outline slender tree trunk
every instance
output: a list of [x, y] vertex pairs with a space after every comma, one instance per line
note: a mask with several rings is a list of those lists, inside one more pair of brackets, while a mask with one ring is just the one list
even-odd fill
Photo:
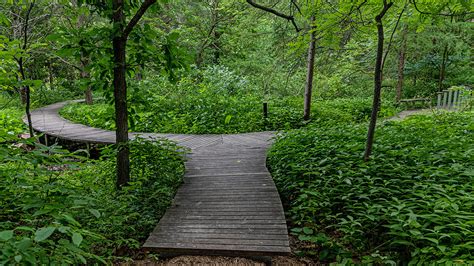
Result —
[[220, 1], [218, 0], [212, 0], [211, 2], [212, 6], [212, 10], [211, 12], [213, 29], [212, 36], [212, 43], [211, 43], [213, 50], [213, 63], [215, 64], [219, 64], [221, 51], [221, 47], [220, 38], [222, 34], [219, 29], [219, 7]]
[[[32, 124], [30, 108], [31, 99], [30, 98], [30, 89], [29, 85], [23, 85], [21, 89], [22, 101], [25, 105], [25, 111], [27, 118], [28, 125], [30, 137], [34, 137], [34, 133]], [[35, 4], [34, 0], [30, 5], [27, 11], [23, 28], [23, 44], [21, 48], [25, 52], [27, 48], [28, 36], [28, 27], [30, 15], [33, 8]], [[22, 55], [18, 60], [18, 64], [21, 77], [22, 81], [26, 81], [26, 75], [24, 67], [24, 59]]]
[[446, 64], [448, 53], [448, 46], [447, 44], [444, 48], [442, 57], [442, 61], [440, 66], [439, 79], [438, 86], [438, 90], [441, 91], [443, 90], [443, 83], [445, 78], [446, 72]]
[[382, 11], [375, 18], [377, 29], [378, 36], [377, 51], [374, 74], [374, 93], [371, 117], [367, 137], [366, 147], [364, 155], [364, 160], [368, 161], [372, 152], [375, 130], [380, 103], [382, 82], [382, 65], [384, 45], [384, 33], [382, 20], [387, 10], [394, 4], [391, 2], [388, 3], [384, 0], [384, 6]]
[[221, 47], [220, 40], [221, 32], [219, 32], [216, 28], [213, 34], [213, 40], [212, 44], [213, 50], [213, 63], [217, 65], [220, 61]]
[[405, 26], [402, 32], [402, 44], [399, 52], [398, 73], [398, 79], [396, 91], [396, 101], [398, 102], [402, 98], [402, 94], [404, 81], [404, 72], [405, 62], [407, 39], [407, 26]]
[[113, 13], [112, 17], [113, 25], [113, 40], [112, 40], [114, 55], [113, 79], [115, 106], [116, 134], [117, 156], [117, 175], [116, 186], [119, 189], [128, 183], [130, 178], [130, 169], [128, 131], [127, 87], [126, 78], [126, 44], [128, 36], [149, 7], [154, 4], [157, 0], [145, 0], [126, 26], [125, 27], [124, 0], [112, 0], [112, 9]]
[[[92, 90], [90, 86], [87, 86], [87, 87], [84, 93], [85, 101], [86, 104], [91, 105], [93, 104], [93, 99]], [[80, 74], [81, 78], [84, 79], [89, 79], [90, 77], [90, 76], [89, 72], [85, 71], [84, 68], [83, 69]]]
[[305, 90], [304, 99], [304, 111], [303, 120], [310, 120], [311, 110], [311, 103], [313, 84], [314, 69], [315, 51], [315, 31], [314, 33], [315, 27], [313, 26], [315, 18], [313, 14], [310, 21], [311, 25], [310, 39], [308, 51], [307, 64], [307, 74]]
[[50, 89], [53, 89], [54, 78], [52, 64], [51, 60], [48, 60], [48, 74]]
[[[83, 40], [79, 41], [79, 43], [81, 47], [80, 60], [81, 67], [80, 76], [83, 79], [88, 79], [90, 78], [90, 74], [86, 69], [89, 63], [89, 56], [87, 55], [84, 47], [82, 47], [84, 44]], [[93, 105], [93, 101], [92, 88], [88, 85], [84, 92], [85, 103], [89, 105]], [[80, 14], [78, 18], [77, 25], [79, 29], [85, 26], [86, 22], [86, 18], [84, 14]]]
[[115, 31], [113, 41], [114, 58], [113, 81], [114, 88], [115, 108], [116, 132], [116, 143], [118, 148], [117, 159], [117, 187], [119, 188], [128, 183], [130, 170], [128, 139], [128, 123], [127, 100], [126, 67], [126, 39], [123, 35], [125, 21], [124, 10], [124, 4], [123, 0], [113, 0], [113, 26]]
[[[28, 85], [24, 85], [21, 89], [22, 95], [22, 100], [24, 99], [25, 108], [25, 112], [27, 117], [28, 126], [30, 137], [34, 137], [34, 132], [33, 128], [32, 123], [30, 108], [31, 104], [30, 95], [30, 88]], [[26, 75], [24, 69], [23, 62], [23, 58], [21, 57], [18, 62], [19, 64], [20, 73], [23, 81], [26, 80]]]
[[135, 80], [139, 81], [143, 80], [143, 74], [144, 64], [140, 64], [138, 67], [137, 72], [135, 75]]

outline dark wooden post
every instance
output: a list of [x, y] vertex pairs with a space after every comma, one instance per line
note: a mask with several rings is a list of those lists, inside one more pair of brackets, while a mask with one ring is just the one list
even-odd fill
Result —
[[269, 103], [265, 102], [263, 104], [263, 116], [266, 120], [268, 117], [268, 104]]

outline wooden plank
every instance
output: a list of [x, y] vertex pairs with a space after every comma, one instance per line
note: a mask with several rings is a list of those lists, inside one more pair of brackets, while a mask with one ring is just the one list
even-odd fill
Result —
[[144, 246], [146, 248], [152, 248], [154, 243], [157, 248], [161, 248], [163, 249], [167, 248], [172, 249], [185, 249], [204, 250], [208, 252], [209, 255], [213, 251], [220, 251], [222, 250], [227, 251], [227, 250], [244, 252], [247, 251], [255, 251], [273, 253], [289, 253], [290, 251], [288, 247], [283, 245], [281, 246], [273, 246], [255, 245], [251, 245], [243, 244], [245, 245], [229, 244], [205, 244], [207, 245], [186, 242], [174, 243], [154, 242], [155, 239], [148, 239]]
[[[285, 217], [278, 192], [266, 167], [266, 150], [274, 133], [270, 132], [223, 135], [213, 134], [202, 135], [138, 133], [130, 133], [128, 138], [133, 139], [140, 135], [144, 138], [158, 141], [165, 138], [175, 141], [181, 146], [191, 148], [193, 153], [186, 155], [186, 171], [184, 181], [173, 200], [173, 204], [150, 235], [144, 247], [155, 251], [182, 254], [197, 254], [260, 255], [264, 256], [290, 253]], [[62, 102], [32, 111], [33, 126], [36, 130], [55, 137], [81, 142], [115, 143], [115, 132], [93, 128], [71, 122], [59, 116], [58, 112], [66, 103]]]
[[279, 229], [269, 229], [265, 228], [261, 229], [257, 228], [227, 228], [229, 229], [222, 228], [218, 229], [212, 228], [186, 228], [166, 227], [162, 227], [156, 228], [153, 234], [159, 234], [176, 233], [180, 234], [182, 233], [205, 234], [233, 234], [237, 235], [242, 234], [253, 234], [260, 235], [263, 237], [268, 235], [272, 235], [285, 236], [288, 240], [288, 235]]
[[[288, 244], [288, 240], [274, 239], [246, 239], [232, 238], [228, 239], [208, 238], [181, 237], [173, 235], [168, 235], [165, 240], [169, 243], [174, 243], [179, 244], [183, 243], [190, 244], [205, 244], [228, 245], [243, 245], [266, 246], [284, 246]], [[147, 240], [152, 241], [160, 241], [161, 243], [163, 237], [159, 235], [153, 235]]]
[[168, 223], [160, 221], [157, 227], [158, 228], [180, 229], [238, 229], [243, 230], [243, 229], [247, 230], [268, 229], [283, 230], [285, 233], [287, 229], [286, 224], [281, 223], [275, 224], [234, 224], [236, 223], [228, 224], [194, 224], [190, 223], [184, 224]]

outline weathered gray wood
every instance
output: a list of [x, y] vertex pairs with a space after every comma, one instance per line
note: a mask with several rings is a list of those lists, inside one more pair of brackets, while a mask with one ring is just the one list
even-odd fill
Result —
[[448, 103], [447, 108], [450, 109], [452, 108], [452, 103], [453, 105], [452, 100], [452, 96], [453, 92], [452, 90], [448, 90]]
[[[266, 256], [286, 254], [290, 253], [286, 221], [278, 192], [266, 167], [266, 151], [273, 136], [272, 132], [251, 133], [223, 135], [215, 134], [200, 135], [144, 133], [131, 133], [128, 138], [132, 139], [138, 137], [158, 141], [165, 138], [176, 142], [192, 151], [186, 155], [186, 171], [182, 186], [178, 190], [172, 204], [144, 244], [144, 248], [164, 253], [181, 254], [230, 255]], [[104, 130], [73, 123], [59, 116], [58, 112], [67, 102], [63, 102], [41, 108], [32, 112], [33, 128], [48, 135], [77, 142], [110, 144], [115, 143], [115, 132]]]

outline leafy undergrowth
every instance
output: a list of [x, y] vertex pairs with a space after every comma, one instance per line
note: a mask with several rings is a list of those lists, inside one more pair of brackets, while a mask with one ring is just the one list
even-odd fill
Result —
[[140, 248], [141, 243], [152, 230], [170, 203], [184, 173], [183, 157], [177, 146], [167, 141], [151, 142], [139, 139], [131, 143], [131, 161], [132, 183], [120, 191], [116, 190], [114, 185], [115, 167], [113, 146], [103, 149], [101, 159], [94, 161], [86, 159], [82, 151], [72, 153], [55, 146], [47, 147], [29, 140], [20, 140], [15, 136], [25, 129], [18, 115], [11, 115], [13, 110], [0, 111], [0, 123], [3, 127], [0, 131], [0, 199], [0, 264], [30, 263], [35, 264], [93, 264], [131, 256]]
[[363, 125], [341, 125], [334, 127], [311, 127], [291, 131], [279, 137], [269, 152], [268, 162], [277, 185], [287, 207], [287, 214], [292, 223], [292, 231], [304, 243], [302, 251], [328, 261], [350, 259], [366, 263], [407, 263], [446, 262], [473, 263], [474, 241], [474, 114], [470, 112], [408, 117], [405, 121], [387, 122], [377, 128], [376, 137], [372, 159], [366, 163], [362, 161], [367, 127]]
[[[131, 111], [130, 130], [137, 132], [183, 133], [236, 133], [299, 128], [305, 125], [302, 121], [302, 99], [294, 97], [268, 100], [269, 111], [267, 120], [262, 118], [262, 103], [258, 96], [246, 95], [221, 95], [206, 91], [195, 93], [187, 93], [177, 97], [165, 96], [157, 96], [145, 103], [135, 105]], [[371, 99], [338, 99], [337, 100], [315, 101], [314, 106], [313, 119], [311, 123], [342, 123], [364, 121], [370, 116], [371, 108]], [[113, 106], [106, 103], [99, 103], [92, 106], [80, 103], [76, 103], [68, 105], [60, 111], [61, 115], [70, 120], [83, 124], [110, 130], [115, 130]], [[380, 113], [382, 117], [394, 115], [397, 110], [387, 102]]]
[[[282, 94], [277, 90], [263, 89], [248, 80], [225, 67], [208, 67], [182, 76], [174, 83], [161, 76], [151, 76], [142, 81], [131, 83], [128, 96], [129, 110], [129, 127], [132, 132], [182, 133], [238, 133], [299, 128], [308, 125], [302, 121], [303, 113], [303, 99], [297, 91], [293, 94]], [[370, 116], [372, 100], [368, 98], [359, 98], [322, 100], [315, 96], [316, 100], [313, 104], [312, 123], [319, 124], [324, 123], [364, 121]], [[104, 93], [106, 101], [99, 101], [91, 106], [78, 103], [68, 105], [60, 111], [61, 115], [70, 120], [91, 126], [111, 130], [115, 130], [114, 108], [112, 102], [112, 95]], [[384, 117], [394, 115], [397, 109], [388, 101], [382, 103], [380, 115]], [[264, 119], [263, 112], [263, 102], [268, 102], [268, 117]]]

